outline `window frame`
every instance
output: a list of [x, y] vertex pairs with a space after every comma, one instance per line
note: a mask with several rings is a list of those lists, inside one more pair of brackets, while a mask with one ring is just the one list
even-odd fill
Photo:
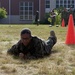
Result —
[[[21, 1], [20, 3], [19, 1], [19, 11], [20, 20], [33, 20], [33, 6], [34, 5], [33, 2], [29, 1], [30, 2], [25, 1]], [[30, 11], [29, 8], [30, 6], [32, 9]], [[23, 10], [20, 9], [22, 6], [23, 8]], [[31, 11], [32, 14], [29, 14]], [[27, 7], [28, 9], [24, 9]], [[23, 3], [23, 5], [20, 4]], [[24, 4], [28, 3], [27, 4], [27, 5]], [[32, 5], [30, 5], [31, 2]], [[23, 12], [23, 14], [20, 13]], [[27, 12], [28, 14], [26, 14]], [[31, 19], [30, 17], [31, 15]], [[21, 17], [22, 17], [22, 18], [21, 19]]]

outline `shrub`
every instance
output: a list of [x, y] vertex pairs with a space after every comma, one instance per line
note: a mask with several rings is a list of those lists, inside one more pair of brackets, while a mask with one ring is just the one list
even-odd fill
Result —
[[7, 17], [7, 13], [5, 8], [0, 8], [0, 19], [5, 18]]

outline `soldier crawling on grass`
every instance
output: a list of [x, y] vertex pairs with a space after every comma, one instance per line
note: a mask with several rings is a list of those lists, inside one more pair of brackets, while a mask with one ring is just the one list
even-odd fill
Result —
[[11, 55], [17, 56], [22, 59], [31, 59], [44, 58], [42, 57], [47, 56], [51, 54], [51, 50], [54, 45], [56, 44], [57, 40], [57, 38], [54, 31], [50, 31], [50, 36], [47, 41], [43, 41], [43, 40], [35, 36], [32, 36], [31, 33], [30, 29], [26, 28], [22, 30], [20, 34], [21, 38], [21, 40], [19, 40], [17, 44], [13, 45], [7, 52], [9, 54], [13, 54]]

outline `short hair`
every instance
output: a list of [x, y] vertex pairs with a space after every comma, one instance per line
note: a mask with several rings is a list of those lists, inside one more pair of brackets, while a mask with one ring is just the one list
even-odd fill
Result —
[[23, 34], [29, 34], [31, 37], [31, 30], [28, 28], [26, 28], [22, 30], [20, 34], [22, 35]]

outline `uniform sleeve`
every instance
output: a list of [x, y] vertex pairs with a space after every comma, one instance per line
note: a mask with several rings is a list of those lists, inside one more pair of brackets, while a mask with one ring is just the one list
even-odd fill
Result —
[[9, 49], [8, 49], [7, 53], [13, 55], [18, 56], [19, 54], [19, 53], [18, 49], [16, 45], [14, 45]]
[[20, 41], [18, 43], [14, 45], [9, 49], [8, 49], [7, 53], [10, 54], [17, 56], [19, 55], [19, 53]]

